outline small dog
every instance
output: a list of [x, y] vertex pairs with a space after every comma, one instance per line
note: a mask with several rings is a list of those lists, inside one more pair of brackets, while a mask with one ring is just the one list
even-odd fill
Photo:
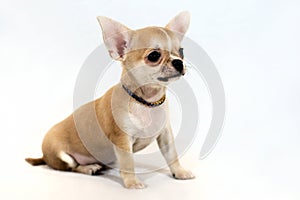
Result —
[[[113, 157], [118, 161], [121, 177], [126, 188], [140, 189], [146, 186], [137, 178], [134, 172], [134, 162], [132, 154], [148, 146], [152, 141], [156, 140], [163, 155], [175, 179], [190, 179], [194, 178], [193, 174], [182, 167], [178, 160], [168, 114], [168, 106], [165, 95], [167, 84], [178, 79], [185, 74], [186, 69], [183, 60], [183, 54], [180, 43], [189, 26], [190, 17], [188, 12], [181, 12], [176, 16], [164, 27], [148, 27], [136, 30], [130, 29], [120, 23], [106, 17], [97, 17], [102, 29], [104, 43], [111, 57], [121, 62], [122, 66], [122, 72], [121, 81], [110, 89], [99, 99], [82, 106], [67, 118], [50, 129], [44, 139], [42, 147], [43, 158], [27, 158], [26, 161], [33, 165], [39, 165], [46, 164], [51, 167], [58, 170], [78, 172], [91, 175], [95, 174], [105, 167], [105, 163], [101, 162], [92, 155], [83, 143], [80, 136], [75, 118], [76, 113], [82, 120], [84, 132], [89, 132], [90, 122], [89, 118], [90, 114], [87, 107], [93, 107], [96, 114], [97, 121], [106, 137], [112, 144]], [[98, 152], [107, 151], [108, 145], [97, 139], [95, 147]]]

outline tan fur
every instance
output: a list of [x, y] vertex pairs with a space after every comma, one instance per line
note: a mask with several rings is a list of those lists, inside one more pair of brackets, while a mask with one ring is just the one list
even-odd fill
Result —
[[46, 163], [43, 158], [26, 158], [25, 160], [29, 163], [34, 166], [38, 165], [42, 165], [46, 164]]
[[[138, 179], [134, 173], [134, 163], [132, 153], [139, 151], [156, 139], [163, 155], [167, 162], [174, 177], [180, 179], [189, 179], [194, 177], [190, 172], [183, 169], [179, 163], [174, 144], [174, 140], [168, 117], [168, 106], [167, 101], [158, 108], [152, 108], [141, 104], [129, 96], [122, 87], [122, 83], [126, 85], [138, 95], [148, 101], [153, 102], [158, 101], [166, 92], [166, 83], [160, 83], [156, 78], [160, 76], [166, 77], [179, 73], [172, 65], [172, 60], [176, 59], [180, 59], [178, 51], [182, 37], [174, 31], [184, 34], [188, 26], [189, 18], [187, 13], [183, 12], [170, 21], [166, 28], [158, 27], [149, 27], [138, 30], [131, 30], [119, 23], [104, 17], [99, 17], [98, 19], [102, 28], [104, 41], [112, 58], [121, 61], [123, 69], [122, 75], [120, 83], [114, 86], [104, 94], [101, 98], [82, 106], [66, 119], [59, 123], [49, 130], [44, 139], [42, 147], [43, 154], [43, 158], [37, 159], [25, 159], [31, 164], [36, 165], [45, 163], [54, 169], [78, 172], [88, 174], [94, 174], [102, 168], [103, 164], [93, 157], [88, 151], [84, 145], [78, 133], [78, 127], [82, 132], [91, 133], [98, 122], [106, 137], [114, 144], [113, 148], [115, 159], [117, 159], [120, 167], [120, 172], [126, 188], [144, 188], [145, 186]], [[167, 116], [164, 126], [156, 132], [147, 131], [147, 126], [152, 123], [160, 122], [162, 116]], [[146, 55], [158, 48], [161, 54], [160, 60], [156, 63], [149, 62]], [[110, 148], [109, 145], [101, 140], [97, 140], [95, 147], [99, 151]], [[153, 118], [149, 115], [153, 109], [157, 109], [157, 115]], [[93, 110], [96, 114], [97, 121], [92, 123]], [[75, 158], [84, 160], [81, 164]], [[135, 126], [130, 126], [131, 120]], [[185, 72], [183, 68], [182, 76]], [[129, 99], [129, 103], [125, 99]]]

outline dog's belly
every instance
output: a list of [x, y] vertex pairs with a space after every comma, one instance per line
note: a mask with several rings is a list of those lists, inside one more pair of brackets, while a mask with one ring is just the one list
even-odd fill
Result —
[[100, 161], [98, 161], [94, 158], [90, 156], [87, 156], [76, 153], [73, 153], [72, 155], [74, 159], [75, 159], [78, 164], [82, 165], [86, 165], [98, 163]]

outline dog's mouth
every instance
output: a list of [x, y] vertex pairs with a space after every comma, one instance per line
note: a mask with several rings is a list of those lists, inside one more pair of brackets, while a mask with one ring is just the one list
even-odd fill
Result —
[[176, 74], [171, 76], [165, 77], [159, 77], [157, 78], [158, 80], [163, 82], [167, 82], [171, 79], [174, 78], [179, 77], [182, 75], [180, 74]]

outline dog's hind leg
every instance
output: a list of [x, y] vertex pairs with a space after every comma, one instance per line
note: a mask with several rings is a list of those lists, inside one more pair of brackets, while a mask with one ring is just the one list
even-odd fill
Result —
[[66, 163], [71, 171], [77, 172], [90, 175], [94, 175], [99, 174], [99, 173], [102, 168], [102, 166], [98, 164], [82, 165], [78, 164], [74, 158], [68, 154], [62, 151], [61, 151], [59, 155], [59, 158], [65, 163]]

